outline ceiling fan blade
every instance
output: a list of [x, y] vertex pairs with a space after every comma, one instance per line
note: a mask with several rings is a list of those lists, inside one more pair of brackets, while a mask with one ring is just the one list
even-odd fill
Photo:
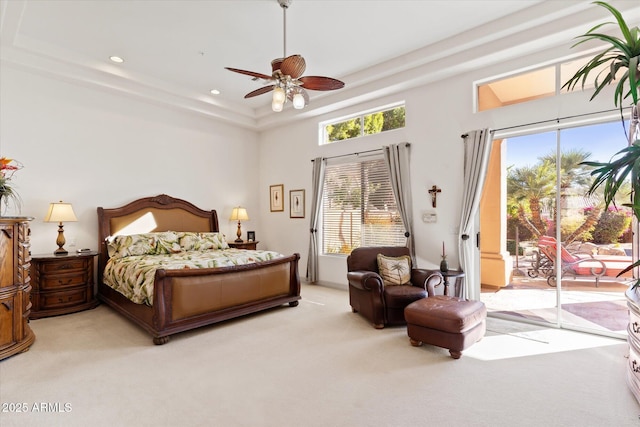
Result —
[[326, 91], [339, 89], [344, 87], [344, 82], [333, 78], [320, 76], [306, 76], [298, 79], [306, 89], [313, 90], [322, 91]]
[[225, 68], [225, 69], [238, 73], [250, 76], [261, 79], [268, 80], [273, 80], [273, 77], [265, 74], [249, 71], [234, 68], [226, 67]]
[[284, 60], [284, 58], [277, 58], [271, 61], [272, 68], [272, 73], [274, 73], [279, 70], [281, 69], [281, 65]]
[[244, 98], [249, 98], [263, 94], [271, 91], [274, 89], [275, 85], [268, 85], [270, 86], [265, 86], [255, 90], [245, 95]]
[[306, 68], [306, 63], [304, 59], [301, 55], [292, 55], [284, 59], [280, 67], [282, 74], [291, 76], [292, 79], [298, 79], [304, 72]]

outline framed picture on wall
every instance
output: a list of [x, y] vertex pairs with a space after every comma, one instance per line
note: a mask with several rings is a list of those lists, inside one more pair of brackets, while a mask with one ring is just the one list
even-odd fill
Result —
[[305, 192], [304, 188], [299, 190], [290, 190], [290, 218], [305, 218]]
[[247, 231], [247, 241], [250, 242], [254, 242], [255, 240], [255, 231]]
[[282, 183], [277, 185], [270, 185], [270, 211], [275, 212], [284, 211], [284, 201], [283, 197], [284, 191], [284, 187]]

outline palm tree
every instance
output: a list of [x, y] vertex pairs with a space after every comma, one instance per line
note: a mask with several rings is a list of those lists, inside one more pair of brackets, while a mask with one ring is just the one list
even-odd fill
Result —
[[[545, 234], [547, 226], [543, 220], [541, 214], [541, 201], [551, 197], [555, 192], [555, 167], [550, 162], [546, 161], [533, 167], [527, 166], [519, 168], [509, 169], [507, 175], [507, 192], [510, 198], [518, 207], [518, 213], [520, 221], [537, 237]], [[526, 217], [526, 213], [527, 204], [531, 217], [531, 221]]]
[[[560, 166], [561, 180], [560, 182], [561, 194], [572, 187], [588, 187], [591, 183], [590, 173], [593, 168], [583, 163], [591, 156], [591, 153], [580, 149], [571, 149], [561, 153], [560, 160]], [[539, 158], [540, 161], [550, 163], [555, 167], [557, 153], [553, 152]]]

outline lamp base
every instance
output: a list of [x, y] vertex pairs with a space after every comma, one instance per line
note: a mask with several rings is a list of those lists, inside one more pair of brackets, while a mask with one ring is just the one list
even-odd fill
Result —
[[237, 233], [237, 238], [234, 242], [238, 243], [242, 243], [243, 241], [241, 237], [242, 232], [241, 231], [241, 224], [240, 220], [238, 220]]
[[58, 249], [54, 251], [54, 255], [67, 255], [69, 252], [65, 249], [63, 247], [66, 242], [64, 235], [63, 223], [59, 221], [58, 230], [58, 235], [56, 241], [57, 246], [58, 244]]

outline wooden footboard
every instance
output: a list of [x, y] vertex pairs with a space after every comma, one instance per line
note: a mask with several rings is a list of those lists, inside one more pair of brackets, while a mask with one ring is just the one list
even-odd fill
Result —
[[99, 288], [99, 299], [104, 302], [143, 328], [152, 335], [154, 343], [161, 344], [168, 342], [170, 335], [252, 313], [286, 304], [297, 307], [300, 296], [300, 283], [298, 269], [299, 253], [286, 257], [249, 265], [208, 269], [162, 270], [156, 272], [153, 307], [133, 303], [118, 292], [103, 284]]

